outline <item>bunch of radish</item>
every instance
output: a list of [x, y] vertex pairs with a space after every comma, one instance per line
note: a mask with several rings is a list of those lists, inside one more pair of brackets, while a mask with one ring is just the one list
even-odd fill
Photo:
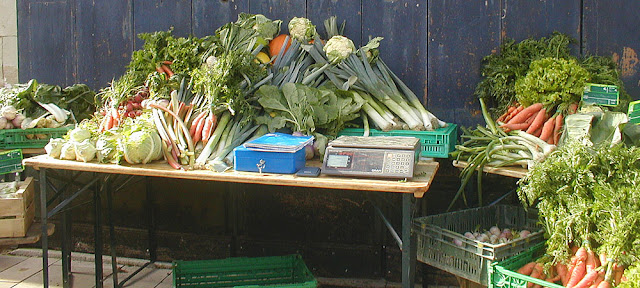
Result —
[[[514, 231], [508, 228], [502, 229], [496, 226], [492, 226], [489, 230], [482, 232], [468, 232], [464, 233], [464, 236], [469, 239], [492, 244], [501, 244], [509, 242], [519, 238], [523, 238], [527, 237], [532, 233], [528, 230]], [[454, 243], [459, 246], [462, 246], [462, 241], [459, 239], [454, 239]]]
[[149, 96], [149, 91], [146, 86], [138, 91], [135, 95], [122, 101], [115, 107], [115, 105], [104, 105], [104, 107], [99, 113], [104, 116], [99, 126], [99, 131], [102, 132], [118, 126], [126, 118], [135, 118], [143, 113], [144, 106], [143, 103]]
[[118, 111], [122, 111], [123, 117], [135, 118], [141, 114], [143, 109], [142, 106], [142, 101], [148, 98], [149, 95], [148, 88], [144, 88], [139, 91], [132, 97], [123, 101], [118, 107]]

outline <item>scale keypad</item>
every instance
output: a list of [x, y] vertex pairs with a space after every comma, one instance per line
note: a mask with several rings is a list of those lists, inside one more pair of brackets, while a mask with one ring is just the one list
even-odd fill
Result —
[[411, 153], [399, 153], [387, 153], [385, 163], [383, 169], [384, 173], [395, 174], [400, 174], [405, 175], [412, 172], [412, 168], [414, 163], [413, 154]]

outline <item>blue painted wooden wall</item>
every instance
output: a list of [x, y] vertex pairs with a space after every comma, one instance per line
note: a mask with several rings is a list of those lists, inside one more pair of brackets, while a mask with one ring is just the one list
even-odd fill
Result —
[[580, 40], [575, 53], [613, 56], [618, 62], [628, 91], [634, 99], [640, 98], [640, 67], [637, 52], [640, 48], [640, 18], [636, 15], [640, 8], [640, 0], [491, 0], [479, 1], [457, 0], [438, 1], [394, 0], [122, 0], [18, 0], [19, 62], [20, 81], [36, 78], [42, 82], [61, 85], [85, 83], [96, 89], [105, 87], [111, 79], [119, 77], [124, 71], [133, 50], [142, 46], [135, 34], [173, 28], [175, 34], [181, 36], [192, 34], [199, 36], [212, 34], [215, 29], [225, 23], [236, 20], [240, 12], [261, 13], [273, 19], [282, 19], [285, 24], [294, 16], [308, 16], [322, 32], [322, 21], [332, 15], [347, 21], [346, 34], [357, 44], [366, 43], [369, 37], [381, 36], [385, 38], [381, 46], [382, 56], [391, 67], [419, 95], [423, 95], [425, 106], [445, 121], [468, 125], [482, 122], [473, 92], [480, 77], [480, 62], [483, 56], [495, 52], [506, 37], [522, 40], [528, 37], [544, 37], [556, 30]]

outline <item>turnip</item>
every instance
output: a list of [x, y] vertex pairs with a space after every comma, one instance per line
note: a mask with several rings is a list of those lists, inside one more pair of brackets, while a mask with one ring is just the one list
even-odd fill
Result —
[[14, 128], [13, 124], [9, 121], [10, 122], [6, 122], [4, 129], [12, 129]]
[[0, 112], [2, 114], [2, 118], [3, 117], [10, 121], [14, 119], [16, 117], [17, 113], [17, 112], [16, 108], [10, 105], [8, 106], [6, 106], [1, 109]]
[[492, 226], [489, 230], [490, 233], [497, 236], [501, 234], [501, 230], [500, 228], [496, 226]]
[[496, 244], [498, 241], [499, 237], [496, 235], [491, 235], [489, 238], [490, 243], [492, 244]]
[[23, 120], [24, 122], [25, 116], [23, 114], [19, 113], [18, 113], [14, 119], [12, 120], [12, 124], [17, 128], [21, 127]]
[[477, 241], [484, 242], [489, 242], [490, 240], [489, 236], [488, 236], [485, 234], [479, 234], [478, 238], [477, 236], [476, 239]]
[[463, 235], [467, 238], [474, 240], [476, 239], [473, 233], [469, 232], [467, 232]]
[[8, 120], [4, 117], [0, 117], [0, 129], [5, 129], [5, 127], [8, 122]]
[[455, 238], [454, 240], [453, 238], [453, 242], [456, 246], [460, 247], [463, 246], [463, 242], [459, 239]]
[[521, 238], [529, 237], [528, 236], [532, 233], [528, 230], [522, 230], [521, 232], [520, 230], [520, 234], [519, 232]]

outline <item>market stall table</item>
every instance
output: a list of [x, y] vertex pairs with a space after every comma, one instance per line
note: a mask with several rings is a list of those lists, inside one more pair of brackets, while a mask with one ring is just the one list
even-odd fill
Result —
[[[527, 174], [528, 170], [524, 168], [516, 166], [500, 167], [494, 167], [486, 165], [482, 167], [484, 172], [498, 175], [516, 178], [523, 178]], [[459, 161], [453, 160], [453, 166], [459, 168], [466, 168], [469, 164], [465, 161]]]
[[[24, 159], [24, 165], [38, 170], [40, 183], [40, 207], [48, 207], [47, 189], [52, 188], [56, 194], [64, 197], [54, 209], [41, 209], [42, 225], [47, 225], [47, 219], [60, 211], [80, 194], [94, 187], [94, 204], [96, 215], [101, 215], [100, 187], [104, 187], [107, 192], [108, 207], [111, 207], [111, 193], [115, 181], [114, 177], [125, 176], [122, 186], [131, 180], [130, 176], [158, 177], [196, 180], [271, 185], [366, 191], [401, 193], [403, 197], [401, 245], [402, 251], [402, 275], [403, 287], [413, 287], [416, 256], [416, 250], [411, 232], [413, 205], [412, 201], [414, 197], [421, 198], [429, 189], [438, 168], [438, 162], [431, 161], [417, 163], [413, 179], [406, 181], [340, 177], [322, 175], [318, 177], [298, 177], [294, 175], [245, 172], [232, 171], [220, 173], [204, 170], [183, 171], [173, 169], [164, 162], [156, 162], [143, 165], [122, 165], [90, 163], [54, 159], [44, 155]], [[73, 182], [80, 173], [93, 173], [94, 177], [73, 194], [64, 193], [49, 181], [48, 174], [57, 174], [55, 170], [63, 170], [74, 173], [69, 181]], [[65, 208], [62, 220], [63, 280], [64, 287], [69, 287], [70, 255], [69, 223], [70, 215]], [[102, 238], [100, 233], [102, 225], [100, 217], [96, 217], [95, 229], [96, 237], [96, 287], [102, 287]], [[47, 253], [48, 247], [47, 234], [43, 233], [42, 237], [43, 261], [43, 277], [44, 287], [48, 287]], [[150, 262], [156, 261], [154, 233], [150, 228]], [[108, 216], [112, 243], [114, 239], [113, 223]], [[308, 166], [320, 166], [319, 162], [310, 162]], [[118, 283], [117, 279], [114, 272], [114, 283]], [[113, 244], [111, 254], [115, 257]], [[147, 197], [151, 196], [148, 188]], [[113, 265], [117, 265], [114, 258]], [[154, 225], [152, 220], [150, 227]]]

